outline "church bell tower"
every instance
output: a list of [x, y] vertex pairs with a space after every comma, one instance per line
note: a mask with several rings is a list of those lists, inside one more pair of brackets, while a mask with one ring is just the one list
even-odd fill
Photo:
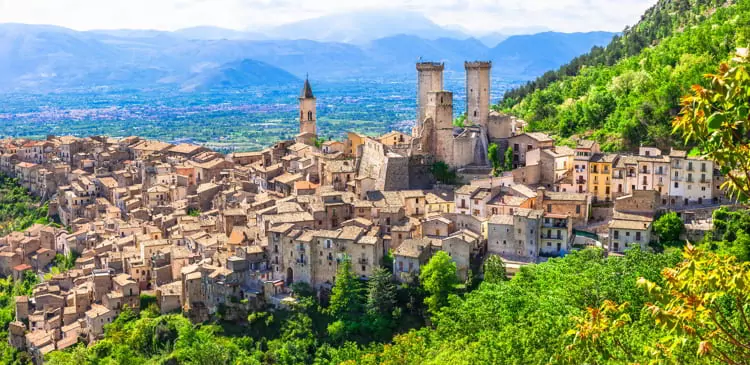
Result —
[[312, 135], [314, 139], [317, 137], [316, 118], [316, 99], [313, 94], [308, 78], [306, 78], [304, 85], [301, 91], [299, 99], [300, 111], [300, 136], [307, 136]]

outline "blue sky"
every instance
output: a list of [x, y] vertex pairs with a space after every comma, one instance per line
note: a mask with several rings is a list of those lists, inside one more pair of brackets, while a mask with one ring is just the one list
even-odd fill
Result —
[[438, 24], [462, 28], [476, 34], [513, 29], [546, 29], [569, 32], [597, 30], [620, 31], [627, 25], [633, 25], [645, 10], [654, 4], [655, 0], [398, 0], [162, 0], [0, 0], [0, 22], [6, 22], [60, 25], [78, 30], [119, 28], [172, 30], [194, 26], [209, 25], [235, 29], [259, 29], [319, 16], [356, 11], [379, 10], [406, 10], [420, 12]]

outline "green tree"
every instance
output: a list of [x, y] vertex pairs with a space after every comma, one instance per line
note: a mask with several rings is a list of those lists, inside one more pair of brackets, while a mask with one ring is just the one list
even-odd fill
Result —
[[464, 128], [465, 126], [467, 116], [465, 113], [460, 115], [453, 121], [453, 126], [461, 128]]
[[484, 281], [490, 283], [496, 284], [503, 281], [507, 280], [506, 271], [505, 265], [500, 257], [496, 255], [489, 255], [484, 263]]
[[369, 279], [368, 283], [366, 309], [368, 313], [385, 317], [390, 317], [395, 307], [396, 301], [396, 287], [393, 281], [393, 273], [384, 268], [377, 268]]
[[437, 181], [444, 184], [454, 185], [458, 182], [458, 178], [455, 171], [448, 166], [448, 164], [442, 161], [437, 161], [432, 164], [431, 171]]
[[329, 334], [335, 338], [341, 339], [350, 334], [356, 333], [359, 329], [360, 317], [364, 313], [363, 290], [361, 282], [351, 270], [351, 264], [350, 259], [346, 258], [340, 263], [337, 272], [335, 284], [333, 288], [329, 306], [327, 310], [328, 314], [336, 321], [329, 326]]
[[419, 278], [421, 283], [429, 295], [425, 300], [430, 312], [436, 314], [440, 309], [448, 304], [448, 297], [455, 293], [458, 282], [456, 267], [455, 263], [448, 254], [443, 251], [438, 251], [421, 270]]
[[728, 178], [722, 187], [728, 189], [733, 196], [744, 202], [750, 195], [750, 139], [748, 135], [750, 131], [749, 120], [750, 108], [746, 97], [750, 94], [750, 75], [747, 70], [748, 56], [746, 49], [738, 54], [731, 64], [721, 63], [717, 74], [707, 75], [709, 86], [693, 85], [692, 94], [682, 98], [682, 109], [679, 116], [673, 120], [674, 131], [683, 134], [686, 143], [693, 142], [697, 143], [705, 156], [721, 166], [721, 173]]
[[491, 143], [488, 148], [488, 158], [493, 168], [492, 173], [494, 176], [498, 176], [500, 173], [502, 168], [501, 163], [498, 147], [497, 143]]
[[504, 171], [512, 171], [513, 169], [513, 152], [512, 147], [508, 147], [505, 152], [504, 157]]
[[681, 218], [674, 212], [670, 212], [663, 215], [653, 223], [653, 230], [657, 235], [660, 243], [675, 243], [679, 241], [679, 237], [684, 229], [684, 224]]
[[325, 138], [316, 138], [313, 142], [315, 147], [319, 149], [322, 148], [323, 144], [327, 141], [326, 140]]

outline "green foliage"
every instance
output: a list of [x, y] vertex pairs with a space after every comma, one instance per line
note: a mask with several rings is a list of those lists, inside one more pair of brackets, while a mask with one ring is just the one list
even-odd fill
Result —
[[495, 255], [491, 255], [487, 257], [484, 263], [484, 282], [495, 284], [502, 282], [507, 280], [506, 269], [504, 264], [502, 260], [499, 256]]
[[17, 179], [10, 178], [0, 173], [0, 234], [4, 235], [12, 231], [22, 231], [36, 223], [43, 224], [49, 224], [47, 204], [40, 205], [38, 200], [29, 193], [28, 190], [21, 186]]
[[197, 217], [199, 217], [201, 213], [200, 209], [190, 208], [189, 208], [187, 212], [188, 216]]
[[458, 281], [456, 273], [456, 265], [449, 255], [443, 251], [438, 251], [420, 271], [420, 281], [429, 295], [424, 301], [431, 313], [437, 314], [441, 308], [448, 304], [448, 297], [455, 292]]
[[497, 143], [491, 143], [488, 148], [488, 158], [493, 168], [492, 172], [494, 176], [499, 176], [502, 168], [501, 163], [498, 147]]
[[740, 201], [747, 201], [750, 194], [750, 138], [748, 138], [750, 117], [750, 109], [747, 99], [750, 94], [750, 74], [746, 68], [750, 60], [746, 49], [738, 53], [732, 64], [722, 63], [717, 73], [705, 76], [709, 82], [707, 88], [697, 85], [693, 86], [691, 94], [682, 99], [682, 108], [679, 117], [675, 118], [673, 124], [675, 132], [679, 132], [685, 137], [685, 143], [695, 142], [706, 157], [717, 163], [726, 179], [722, 187]]
[[319, 149], [322, 148], [323, 144], [327, 141], [326, 140], [325, 138], [316, 138], [313, 142], [315, 147]]
[[670, 212], [663, 215], [656, 220], [653, 225], [653, 230], [659, 238], [659, 242], [663, 244], [679, 242], [679, 236], [684, 230], [684, 224], [681, 218], [674, 212]]
[[315, 293], [314, 289], [307, 283], [303, 282], [296, 282], [291, 285], [292, 291], [296, 297], [314, 297]]
[[750, 4], [738, 1], [723, 7], [725, 0], [683, 0], [675, 2], [662, 0], [635, 26], [616, 38], [604, 49], [594, 48], [590, 54], [574, 60], [559, 71], [545, 75], [530, 85], [507, 94], [503, 104], [507, 111], [528, 121], [532, 130], [545, 131], [565, 137], [591, 130], [605, 151], [633, 149], [641, 145], [655, 145], [664, 149], [674, 145], [683, 148], [685, 142], [675, 138], [670, 132], [672, 120], [680, 109], [680, 97], [689, 91], [691, 86], [703, 81], [703, 75], [712, 71], [713, 67], [733, 52], [735, 47], [746, 46], [750, 36]]
[[[660, 339], [665, 333], [648, 318], [640, 313], [640, 309], [650, 298], [636, 285], [640, 276], [662, 283], [660, 273], [663, 268], [675, 265], [680, 259], [679, 254], [654, 254], [631, 249], [624, 257], [605, 257], [600, 250], [590, 250], [572, 252], [564, 258], [550, 260], [542, 264], [525, 266], [512, 280], [495, 283], [484, 282], [478, 289], [466, 294], [464, 298], [452, 297], [449, 305], [443, 308], [437, 316], [433, 316], [434, 329], [425, 328], [395, 337], [393, 344], [377, 352], [363, 355], [358, 359], [362, 362], [412, 364], [537, 364], [560, 363], [569, 352], [564, 348], [568, 340], [566, 334], [574, 325], [573, 317], [584, 314], [587, 307], [599, 307], [606, 300], [631, 303], [628, 313], [635, 322], [646, 326], [642, 328], [628, 328], [621, 340], [639, 346]], [[591, 360], [573, 363], [624, 363], [602, 361], [598, 354], [593, 354]], [[688, 351], [686, 360], [680, 363], [693, 363], [694, 352]]]
[[369, 280], [368, 283], [366, 308], [368, 313], [375, 315], [386, 316], [390, 316], [396, 304], [396, 289], [395, 285], [392, 281], [393, 277], [392, 273], [388, 270], [384, 268], [377, 268]]
[[513, 151], [512, 147], [508, 147], [505, 152], [504, 157], [503, 164], [504, 162], [504, 171], [512, 171], [513, 169]]
[[[9, 323], [13, 321], [15, 317], [15, 297], [23, 295], [28, 296], [32, 294], [33, 287], [39, 283], [39, 277], [29, 270], [24, 273], [23, 280], [14, 282], [11, 277], [4, 278], [0, 278], [0, 338], [8, 338], [7, 330]], [[23, 352], [19, 352], [10, 346], [6, 340], [0, 343], [0, 364], [31, 364], [31, 360], [27, 353]]]
[[361, 282], [351, 270], [351, 263], [349, 259], [345, 259], [339, 265], [327, 313], [337, 321], [329, 326], [329, 335], [337, 338], [342, 339], [348, 335], [357, 332], [361, 314], [364, 312], [364, 305], [362, 292], [363, 290]]
[[441, 161], [437, 161], [431, 166], [431, 171], [436, 180], [441, 183], [445, 184], [454, 185], [458, 183], [458, 178], [456, 174], [455, 170], [451, 169], [445, 162]]
[[464, 112], [464, 114], [462, 114], [455, 119], [454, 119], [452, 123], [454, 127], [464, 128], [466, 122], [467, 116]]
[[750, 261], [750, 214], [747, 209], [729, 210], [725, 206], [714, 211], [712, 216], [713, 230], [710, 234], [705, 237], [701, 247], [714, 251], [721, 254], [735, 256], [740, 260], [745, 262]]

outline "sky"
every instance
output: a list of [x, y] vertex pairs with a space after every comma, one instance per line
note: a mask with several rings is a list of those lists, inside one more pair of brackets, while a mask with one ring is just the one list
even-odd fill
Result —
[[407, 10], [421, 13], [439, 25], [462, 28], [473, 34], [482, 34], [518, 29], [544, 29], [566, 32], [590, 31], [594, 30], [621, 31], [625, 26], [635, 24], [646, 9], [656, 3], [656, 0], [314, 0], [66, 0], [0, 0], [0, 23], [52, 24], [79, 30], [102, 29], [143, 29], [174, 30], [187, 27], [208, 25], [241, 30], [260, 30], [283, 24], [326, 15], [375, 10]]

